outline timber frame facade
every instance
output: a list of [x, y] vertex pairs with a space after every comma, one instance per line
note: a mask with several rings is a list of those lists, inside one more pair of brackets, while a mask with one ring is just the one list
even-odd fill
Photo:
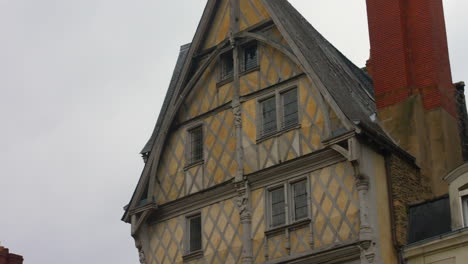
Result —
[[[330, 44], [286, 0], [209, 0], [192, 43], [182, 46], [172, 81], [152, 137], [142, 152], [146, 163], [139, 182], [123, 217], [124, 221], [131, 224], [131, 232], [140, 254], [140, 262], [149, 264], [170, 263], [347, 263], [398, 263], [398, 246], [404, 244], [405, 220], [395, 217], [400, 207], [427, 198], [429, 191], [412, 157], [396, 145], [380, 126], [370, 78]], [[306, 181], [307, 217], [296, 220], [292, 217], [296, 200], [291, 186], [298, 181]], [[410, 168], [414, 181], [408, 187], [419, 193], [413, 197], [398, 198], [397, 184], [391, 182], [399, 176], [400, 168]], [[272, 226], [272, 211], [271, 190], [284, 187], [285, 195], [277, 198], [284, 207], [285, 219], [280, 225]], [[201, 250], [190, 251], [188, 218], [199, 215], [201, 219]], [[297, 122], [288, 126], [284, 125], [286, 107], [281, 95], [294, 88], [298, 95], [287, 108], [297, 107]], [[189, 132], [200, 126], [202, 130], [203, 158], [190, 163], [190, 152], [194, 144]], [[267, 117], [276, 122], [273, 132], [264, 135], [261, 131]], [[261, 108], [261, 101], [275, 97], [274, 104], [269, 104], [269, 113]], [[245, 49], [254, 44], [257, 53], [250, 51], [246, 59]], [[227, 53], [233, 61], [224, 61]], [[246, 70], [246, 60], [251, 60]]]

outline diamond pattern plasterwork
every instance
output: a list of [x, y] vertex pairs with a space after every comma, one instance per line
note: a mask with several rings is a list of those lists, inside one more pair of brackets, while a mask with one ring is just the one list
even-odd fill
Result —
[[160, 205], [179, 198], [185, 195], [191, 194], [224, 182], [234, 176], [237, 168], [236, 157], [236, 144], [234, 132], [234, 117], [231, 110], [226, 110], [206, 118], [203, 123], [204, 132], [204, 163], [184, 171], [186, 163], [185, 151], [186, 129], [180, 128], [172, 134], [166, 144], [157, 173], [157, 179], [155, 193], [157, 201]]
[[252, 226], [253, 248], [253, 255], [255, 263], [261, 263], [265, 261], [265, 239], [264, 235], [265, 229], [265, 192], [262, 188], [251, 192], [252, 219]]
[[215, 204], [202, 210], [204, 254], [204, 263], [238, 263], [241, 261], [242, 243], [242, 229], [240, 222], [239, 213], [233, 200], [228, 200], [224, 202]]
[[336, 243], [340, 243], [354, 239], [358, 237], [359, 227], [359, 207], [356, 188], [354, 182], [353, 170], [350, 164], [346, 163], [340, 163], [338, 164], [312, 173], [310, 178], [311, 184], [311, 192], [312, 212], [314, 224], [314, 243], [315, 247], [319, 248]]
[[185, 194], [185, 178], [184, 174], [185, 154], [185, 133], [180, 129], [177, 131], [173, 132], [167, 141], [166, 146], [163, 151], [164, 155], [161, 156], [161, 160], [156, 175], [157, 179], [155, 189], [156, 200], [158, 204], [163, 204], [169, 201], [175, 200]]
[[254, 25], [268, 18], [270, 16], [269, 15], [266, 9], [261, 2], [261, 0], [240, 0], [240, 8], [241, 12], [240, 23], [240, 29], [243, 30], [250, 26]]
[[214, 46], [218, 44], [228, 37], [228, 35], [230, 28], [230, 5], [229, 0], [221, 0], [217, 11], [214, 18], [211, 23], [211, 27], [208, 32], [203, 45], [203, 49], [207, 49]]

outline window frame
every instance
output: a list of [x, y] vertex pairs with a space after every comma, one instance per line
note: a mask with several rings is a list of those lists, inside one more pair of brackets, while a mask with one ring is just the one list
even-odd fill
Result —
[[[265, 201], [266, 215], [265, 219], [266, 223], [266, 232], [270, 232], [275, 230], [287, 228], [292, 225], [306, 221], [310, 221], [312, 216], [311, 193], [310, 180], [308, 175], [303, 175], [278, 183], [272, 185], [266, 188], [265, 196]], [[272, 191], [279, 189], [280, 188], [284, 188], [285, 206], [285, 223], [282, 225], [273, 226], [272, 205], [272, 199], [271, 197]], [[293, 189], [293, 185], [297, 183], [303, 182], [304, 181], [306, 185], [307, 208], [308, 208], [306, 217], [298, 219], [295, 219]]]
[[[184, 253], [184, 258], [194, 256], [202, 255], [203, 251], [203, 220], [202, 215], [200, 211], [198, 211], [191, 214], [185, 216], [185, 238], [184, 249], [185, 255]], [[200, 219], [200, 249], [194, 250], [192, 250], [191, 245], [191, 220], [199, 217]]]
[[[258, 130], [259, 136], [260, 138], [267, 137], [278, 132], [279, 128], [278, 127], [278, 105], [277, 98], [276, 94], [271, 94], [269, 95], [261, 98], [257, 101], [258, 109], [258, 117], [259, 123], [257, 128]], [[264, 123], [263, 114], [263, 104], [266, 100], [267, 101], [271, 99], [274, 99], [275, 105], [275, 130], [267, 133], [264, 132], [264, 126], [263, 128]]]
[[468, 227], [468, 189], [460, 191], [459, 192], [460, 202], [461, 208], [462, 222], [464, 227]]
[[[280, 123], [280, 128], [281, 130], [285, 130], [289, 128], [294, 127], [300, 124], [299, 103], [299, 91], [296, 85], [295, 87], [291, 87], [284, 89], [279, 92], [279, 96], [281, 111], [280, 118], [281, 116]], [[294, 124], [289, 125], [285, 126], [285, 114], [284, 99], [284, 95], [289, 92], [294, 91], [295, 89], [296, 93], [297, 113], [297, 122]]]
[[[291, 203], [291, 217], [293, 222], [297, 222], [311, 217], [310, 208], [311, 210], [310, 203], [310, 194], [308, 180], [307, 178], [304, 178], [297, 180], [288, 183], [291, 190], [290, 192], [291, 198], [290, 197]], [[307, 209], [308, 207], [307, 214], [305, 217], [297, 219], [296, 213], [295, 210], [295, 204], [294, 187], [292, 187], [296, 184], [300, 183], [303, 182], [305, 183]]]
[[[253, 41], [246, 43], [241, 46], [241, 50], [240, 57], [241, 55], [240, 62], [240, 73], [243, 74], [259, 69], [260, 65], [259, 54], [259, 46], [257, 41]], [[253, 48], [251, 47], [255, 47], [256, 51], [256, 65], [249, 68], [247, 68], [246, 52], [249, 48]]]
[[[301, 126], [301, 116], [302, 118], [300, 103], [299, 99], [300, 97], [298, 83], [293, 83], [295, 84], [290, 84], [285, 87], [278, 88], [273, 91], [258, 97], [256, 101], [257, 119], [257, 142], [283, 133]], [[298, 120], [297, 124], [292, 125], [288, 126], [283, 126], [284, 122], [284, 115], [283, 94], [284, 94], [293, 90], [296, 90], [297, 102], [297, 116]], [[262, 103], [267, 100], [273, 97], [275, 98], [276, 108], [276, 131], [268, 133], [263, 133], [263, 110]]]
[[[234, 66], [235, 68], [234, 61], [234, 53], [233, 49], [230, 49], [223, 52], [219, 55], [219, 79], [218, 83], [223, 83], [233, 79], [234, 75]], [[226, 74], [225, 70], [226, 70], [227, 61], [226, 58], [230, 58], [232, 61], [232, 70], [231, 74]]]
[[[205, 155], [205, 137], [204, 124], [202, 123], [196, 123], [196, 124], [186, 128], [186, 141], [185, 145], [186, 159], [186, 167], [190, 167], [196, 165], [204, 163]], [[193, 158], [192, 139], [193, 135], [192, 131], [193, 131], [197, 129], [201, 129], [201, 158], [196, 160]]]

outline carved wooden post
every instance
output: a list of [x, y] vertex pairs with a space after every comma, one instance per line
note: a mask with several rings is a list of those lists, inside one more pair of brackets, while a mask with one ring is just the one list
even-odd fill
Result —
[[369, 189], [369, 178], [361, 173], [359, 167], [359, 163], [354, 160], [353, 165], [355, 170], [356, 184], [359, 200], [360, 210], [360, 233], [359, 233], [361, 252], [361, 260], [368, 264], [374, 263], [375, 255], [372, 226], [371, 226], [369, 218], [369, 199], [368, 195]]
[[243, 244], [242, 261], [243, 264], [253, 264], [253, 256], [252, 237], [251, 232], [252, 234], [252, 217], [250, 207], [250, 201], [249, 196], [250, 192], [249, 185], [247, 181], [243, 181], [241, 182], [236, 182], [235, 185], [238, 192], [237, 205], [239, 209], [240, 216], [241, 222], [243, 228], [242, 239]]

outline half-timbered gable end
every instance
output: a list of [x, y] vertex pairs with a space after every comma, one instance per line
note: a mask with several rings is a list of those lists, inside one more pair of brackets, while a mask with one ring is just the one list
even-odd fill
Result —
[[392, 246], [392, 241], [380, 240], [377, 233], [391, 238], [391, 225], [385, 225], [390, 217], [384, 153], [397, 156], [409, 164], [413, 162], [410, 156], [396, 147], [378, 123], [370, 78], [330, 44], [286, 0], [209, 0], [192, 43], [183, 46], [159, 117], [152, 136], [142, 151], [146, 163], [140, 180], [124, 216], [124, 221], [130, 222], [142, 263], [154, 264], [167, 263], [373, 263], [374, 259], [394, 260], [395, 252], [383, 252], [382, 248]]

